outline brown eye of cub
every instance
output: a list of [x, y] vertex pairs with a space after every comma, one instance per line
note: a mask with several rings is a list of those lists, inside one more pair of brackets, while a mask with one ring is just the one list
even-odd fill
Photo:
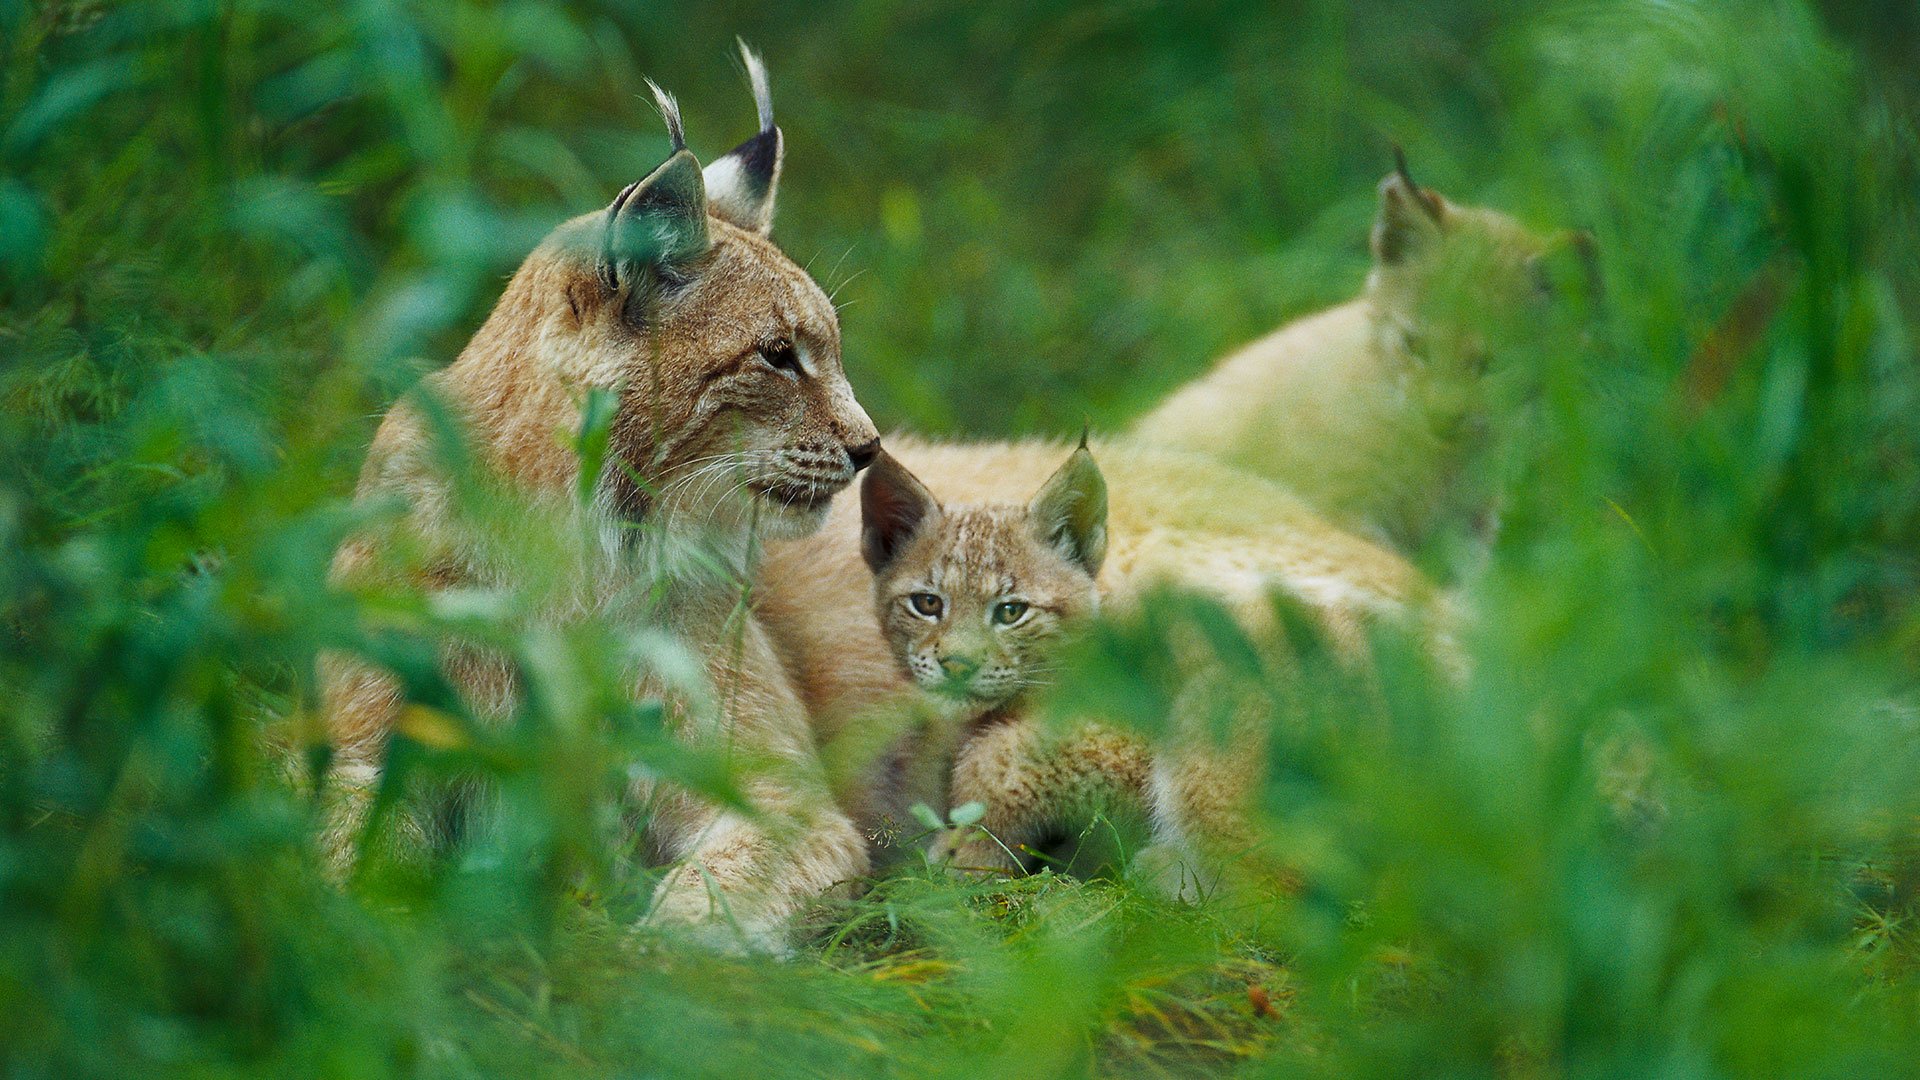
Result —
[[783, 340], [761, 347], [760, 354], [762, 358], [768, 365], [776, 370], [797, 375], [801, 373], [801, 367], [794, 344]]
[[938, 595], [923, 592], [910, 594], [909, 601], [912, 608], [916, 613], [928, 618], [936, 619], [941, 616], [943, 609], [943, 601]]
[[993, 613], [993, 619], [996, 624], [1004, 626], [1012, 625], [1020, 620], [1029, 609], [1029, 604], [1019, 601], [1005, 601], [995, 606]]

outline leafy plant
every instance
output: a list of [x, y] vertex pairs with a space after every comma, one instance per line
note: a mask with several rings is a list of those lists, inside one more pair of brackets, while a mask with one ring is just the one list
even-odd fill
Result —
[[[10, 1075], [1328, 1075], [1903, 1075], [1920, 1056], [1920, 805], [1920, 406], [1915, 14], [1910, 4], [1592, 2], [1533, 10], [1473, 2], [1290, 5], [834, 4], [787, 9], [570, 3], [0, 0], [0, 1066]], [[348, 500], [376, 415], [464, 342], [520, 256], [557, 219], [601, 205], [667, 148], [643, 103], [643, 72], [680, 91], [696, 150], [729, 147], [751, 123], [744, 86], [723, 60], [736, 32], [765, 49], [791, 151], [779, 235], [839, 297], [852, 382], [882, 424], [987, 436], [1118, 426], [1230, 347], [1360, 287], [1373, 194], [1393, 141], [1449, 196], [1595, 234], [1601, 299], [1500, 359], [1527, 376], [1512, 449], [1485, 478], [1506, 506], [1498, 544], [1461, 582], [1470, 676], [1453, 684], [1389, 639], [1367, 679], [1312, 661], [1272, 671], [1206, 605], [1181, 597], [1096, 630], [1062, 682], [1061, 707], [1157, 726], [1170, 694], [1169, 628], [1196, 625], [1279, 731], [1260, 801], [1268, 846], [1300, 870], [1300, 891], [1256, 910], [1168, 905], [1118, 880], [963, 881], [911, 868], [808, 914], [809, 945], [791, 962], [725, 958], [638, 923], [652, 871], [624, 848], [614, 791], [635, 760], [724, 796], [728, 763], [680, 756], [617, 676], [632, 661], [672, 664], [676, 646], [616, 626], [538, 627], [513, 593], [436, 600], [398, 586], [343, 593], [325, 583], [333, 549], [396, 508]], [[314, 861], [315, 662], [347, 648], [415, 675], [395, 784], [490, 778], [494, 827], [427, 869], [380, 868], [344, 891], [325, 885]], [[485, 641], [513, 658], [535, 687], [507, 729], [478, 726], [434, 686], [433, 648], [449, 635]], [[604, 403], [588, 402], [582, 457], [601, 460]], [[514, 531], [528, 566], [564, 537]], [[475, 514], [513, 524], [512, 504], [478, 489]]]

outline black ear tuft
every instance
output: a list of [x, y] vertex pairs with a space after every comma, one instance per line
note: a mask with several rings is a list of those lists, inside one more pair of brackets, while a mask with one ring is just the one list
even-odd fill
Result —
[[1408, 190], [1415, 191], [1421, 190], [1412, 177], [1407, 163], [1404, 148], [1396, 141], [1392, 146], [1396, 174]]
[[861, 485], [862, 525], [861, 540], [863, 557], [872, 571], [878, 575], [896, 558], [926, 521], [940, 514], [940, 508], [930, 491], [909, 471], [883, 449], [866, 471]]
[[759, 125], [757, 133], [706, 167], [705, 180], [713, 214], [741, 228], [764, 234], [771, 230], [784, 147], [783, 135], [775, 124], [767, 74], [762, 59], [743, 42], [738, 43], [754, 94]]
[[1371, 248], [1377, 262], [1382, 265], [1392, 265], [1403, 261], [1439, 232], [1445, 220], [1445, 203], [1437, 193], [1419, 186], [1411, 177], [1402, 147], [1394, 144], [1395, 169], [1379, 185], [1379, 210], [1371, 236]]
[[1588, 303], [1597, 304], [1605, 298], [1604, 281], [1602, 275], [1597, 240], [1590, 229], [1577, 229], [1568, 234], [1567, 242], [1577, 254], [1583, 272]]
[[682, 118], [676, 98], [648, 77], [645, 82], [654, 95], [657, 106], [668, 129], [672, 149], [675, 153], [688, 149]]

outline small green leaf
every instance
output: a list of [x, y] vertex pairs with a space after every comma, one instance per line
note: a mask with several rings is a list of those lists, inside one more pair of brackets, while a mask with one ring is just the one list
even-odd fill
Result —
[[949, 815], [949, 820], [952, 825], [961, 827], [968, 826], [978, 823], [985, 816], [986, 808], [982, 802], [972, 801], [954, 808]]
[[580, 404], [580, 425], [573, 444], [580, 461], [577, 477], [577, 497], [582, 505], [591, 504], [594, 492], [599, 482], [610, 444], [612, 421], [618, 404], [615, 395], [603, 388], [591, 388]]
[[914, 818], [929, 829], [937, 829], [942, 827], [943, 823], [938, 815], [925, 803], [916, 803], [910, 808], [910, 812]]

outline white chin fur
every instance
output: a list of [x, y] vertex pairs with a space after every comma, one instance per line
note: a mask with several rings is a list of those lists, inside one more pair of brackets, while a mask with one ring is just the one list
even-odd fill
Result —
[[824, 525], [831, 503], [825, 503], [809, 509], [779, 506], [763, 500], [763, 508], [758, 517], [759, 531], [764, 538], [780, 540], [804, 538], [817, 532]]
[[954, 709], [963, 710], [985, 708], [1000, 705], [1012, 695], [983, 692], [975, 688], [958, 689], [943, 679], [929, 681], [916, 678], [918, 686], [936, 699]]

